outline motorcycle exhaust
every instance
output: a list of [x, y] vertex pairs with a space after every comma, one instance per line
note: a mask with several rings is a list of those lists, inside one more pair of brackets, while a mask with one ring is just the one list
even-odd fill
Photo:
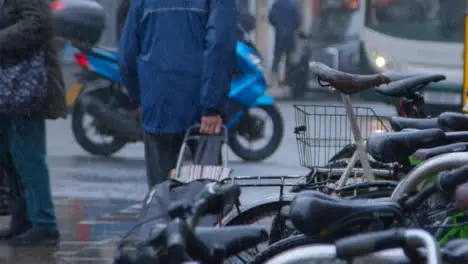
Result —
[[97, 124], [97, 128], [100, 132], [104, 131], [103, 134], [115, 136], [130, 141], [141, 141], [143, 137], [143, 130], [136, 114], [123, 109], [116, 109], [96, 98], [89, 96], [83, 96], [81, 99], [84, 110], [96, 120]]

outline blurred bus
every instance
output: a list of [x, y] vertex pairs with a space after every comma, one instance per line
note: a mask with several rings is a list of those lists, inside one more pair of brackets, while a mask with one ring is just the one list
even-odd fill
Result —
[[407, 73], [439, 73], [447, 75], [447, 81], [432, 85], [424, 91], [424, 96], [428, 106], [428, 111], [434, 114], [444, 110], [460, 110], [462, 102], [463, 66], [464, 34], [464, 22], [465, 0], [362, 0], [361, 4], [365, 5], [364, 24], [361, 34], [363, 52], [361, 54], [362, 72], [376, 72], [393, 71]]
[[291, 85], [296, 98], [304, 97], [303, 93], [308, 90], [329, 91], [318, 86], [316, 80], [308, 78], [308, 65], [310, 61], [316, 61], [321, 62], [329, 66], [346, 72], [359, 73], [360, 71], [359, 59], [360, 45], [360, 32], [362, 25], [362, 13], [358, 0], [321, 0], [316, 8], [319, 7], [318, 12], [314, 14], [314, 18], [309, 32], [305, 32], [305, 38], [300, 39], [298, 44], [295, 64], [298, 65], [295, 71], [288, 73], [291, 82], [296, 82]]

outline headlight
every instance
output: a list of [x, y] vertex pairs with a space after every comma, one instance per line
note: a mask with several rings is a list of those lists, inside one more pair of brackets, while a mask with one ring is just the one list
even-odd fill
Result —
[[375, 64], [377, 68], [382, 69], [386, 67], [387, 65], [387, 59], [386, 61], [385, 57], [381, 56], [377, 56], [375, 59]]
[[387, 54], [383, 54], [380, 52], [375, 51], [371, 53], [370, 62], [372, 67], [376, 70], [380, 72], [385, 71], [392, 71], [397, 70], [398, 66], [396, 62], [392, 57]]
[[251, 53], [246, 54], [248, 55], [248, 56], [251, 60], [253, 64], [255, 64], [259, 71], [263, 72], [264, 70], [262, 64], [262, 60], [257, 56]]

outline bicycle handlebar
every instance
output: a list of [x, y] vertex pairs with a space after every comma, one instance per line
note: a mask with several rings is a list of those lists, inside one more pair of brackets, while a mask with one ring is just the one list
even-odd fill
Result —
[[459, 185], [468, 182], [468, 166], [464, 166], [462, 167], [448, 172], [444, 172], [440, 174], [437, 178], [436, 183], [439, 190], [440, 191], [448, 193], [453, 193]]
[[384, 231], [367, 234], [359, 235], [338, 240], [335, 244], [337, 257], [344, 259], [351, 259], [383, 250], [397, 248], [409, 248], [414, 249], [423, 245], [427, 250], [427, 263], [440, 263], [440, 257], [438, 245], [431, 235], [425, 231], [414, 229], [403, 230], [401, 229], [394, 230]]
[[[212, 257], [212, 251], [198, 239], [193, 232], [202, 216], [212, 213], [212, 214], [221, 212], [226, 204], [233, 203], [240, 197], [241, 190], [239, 185], [231, 184], [226, 184], [220, 185], [216, 183], [210, 183], [205, 186], [205, 190], [201, 192], [203, 197], [199, 198], [193, 207], [191, 216], [186, 222], [183, 216], [186, 212], [186, 208], [182, 206], [177, 207], [177, 209], [172, 209], [171, 211], [177, 210], [178, 214], [171, 214], [173, 219], [166, 228], [166, 246], [169, 258], [172, 263], [182, 263], [184, 259], [186, 250], [187, 250], [209, 263]], [[186, 248], [186, 244], [190, 244], [190, 248]]]
[[406, 246], [406, 239], [404, 230], [391, 230], [379, 232], [366, 234], [345, 238], [339, 240], [335, 242], [337, 257], [344, 259], [348, 259], [369, 254], [378, 251], [386, 249], [396, 248]]
[[437, 192], [441, 192], [453, 194], [458, 186], [468, 182], [468, 166], [464, 166], [454, 170], [445, 172], [441, 172], [436, 179], [422, 190], [415, 194], [408, 199], [402, 201], [402, 207], [406, 210], [412, 210], [416, 208], [430, 196]]
[[407, 248], [407, 249], [416, 250], [421, 247], [426, 248], [425, 257], [428, 264], [437, 264], [441, 263], [440, 251], [437, 243], [431, 235], [424, 230], [412, 229], [403, 230], [383, 231], [370, 234], [357, 235], [339, 240], [335, 244], [321, 245], [320, 244], [308, 245], [292, 249], [280, 254], [267, 262], [267, 264], [282, 264], [305, 263], [309, 261], [313, 261], [325, 259], [329, 260], [338, 258], [344, 260], [350, 260], [366, 258], [370, 261], [365, 263], [371, 263], [378, 262], [384, 259], [411, 259], [411, 257], [407, 256], [401, 251], [394, 252], [394, 249]]

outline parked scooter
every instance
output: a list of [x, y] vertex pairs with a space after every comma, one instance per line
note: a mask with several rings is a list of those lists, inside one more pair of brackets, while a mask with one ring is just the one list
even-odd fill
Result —
[[[77, 142], [88, 152], [97, 155], [109, 156], [117, 152], [128, 143], [143, 141], [143, 132], [140, 117], [123, 86], [118, 64], [117, 50], [96, 47], [88, 43], [95, 43], [95, 37], [91, 41], [81, 40], [72, 42], [73, 46], [80, 51], [74, 55], [77, 64], [84, 70], [80, 81], [82, 85], [78, 97], [74, 103], [72, 114], [72, 129]], [[263, 160], [275, 153], [283, 138], [284, 128], [282, 115], [274, 103], [274, 98], [265, 94], [267, 86], [262, 65], [262, 58], [256, 50], [254, 45], [246, 39], [238, 42], [236, 51], [237, 57], [235, 70], [229, 94], [229, 102], [225, 117], [226, 125], [229, 130], [229, 144], [233, 152], [238, 156], [247, 161], [258, 161]], [[97, 3], [84, 3], [80, 1], [68, 0], [66, 7], [55, 11], [55, 16], [61, 18], [57, 23], [64, 23], [83, 34], [85, 30], [95, 32], [100, 31], [93, 27], [95, 19], [102, 13]], [[107, 137], [108, 141], [100, 142], [95, 142], [88, 134], [87, 128], [84, 122], [88, 115], [92, 120], [90, 125], [98, 135]], [[68, 39], [85, 38], [86, 34], [74, 36], [64, 29], [56, 34]], [[273, 124], [271, 128], [267, 128], [267, 120], [261, 117], [265, 115]], [[256, 146], [259, 141], [267, 141], [258, 148], [251, 148], [254, 142]], [[107, 81], [105, 85], [92, 85], [102, 80]], [[80, 14], [80, 19], [72, 20], [76, 14]], [[266, 132], [272, 132], [271, 136], [266, 140]], [[87, 18], [93, 19], [87, 22]]]

